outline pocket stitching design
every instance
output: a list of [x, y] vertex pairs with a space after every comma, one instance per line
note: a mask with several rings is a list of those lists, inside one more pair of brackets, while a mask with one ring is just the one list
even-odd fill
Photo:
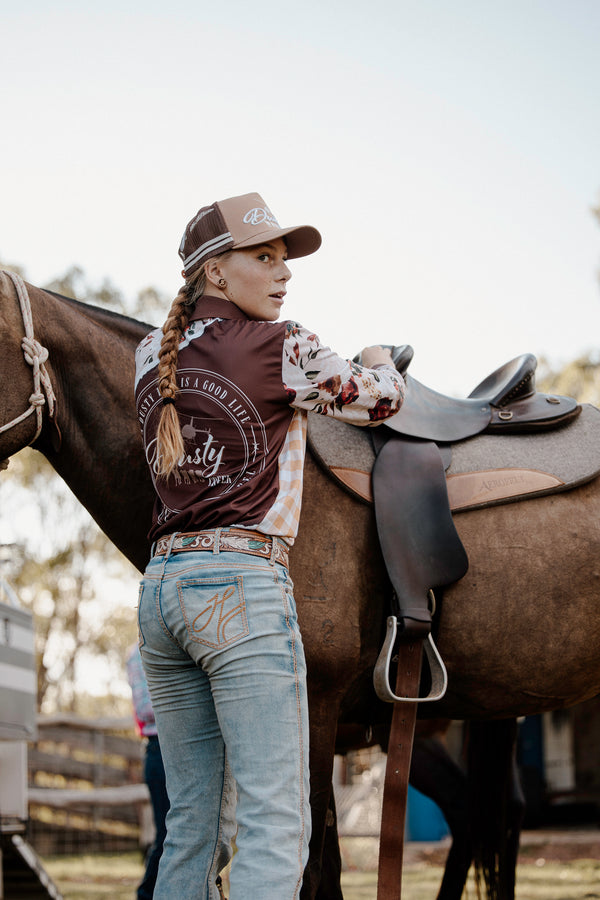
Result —
[[[178, 582], [177, 589], [180, 607], [185, 624], [189, 639], [201, 645], [218, 650], [228, 647], [249, 635], [249, 630], [243, 586], [243, 576], [239, 575], [232, 577], [214, 577], [187, 579]], [[184, 592], [186, 588], [220, 585], [226, 588], [235, 583], [239, 600], [239, 609], [234, 610], [235, 615], [219, 615], [216, 628], [217, 640], [209, 640], [200, 636], [190, 620], [184, 601]], [[225, 627], [239, 614], [241, 628], [230, 638], [226, 640], [218, 640], [219, 634], [224, 632]], [[225, 600], [230, 598], [223, 598], [222, 606]], [[214, 636], [214, 628], [211, 632]], [[213, 621], [211, 616], [209, 621]], [[216, 605], [213, 614], [216, 610]]]

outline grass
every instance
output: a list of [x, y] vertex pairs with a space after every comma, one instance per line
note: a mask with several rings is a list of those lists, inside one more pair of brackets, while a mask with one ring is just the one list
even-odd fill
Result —
[[[67, 900], [133, 900], [143, 870], [140, 854], [119, 854], [52, 858], [44, 860], [47, 870]], [[542, 858], [518, 865], [516, 900], [600, 900], [600, 859], [577, 859], [566, 862], [553, 862]], [[403, 878], [402, 900], [435, 900], [442, 876], [442, 866], [419, 862], [407, 865]], [[366, 871], [344, 871], [342, 879], [345, 900], [376, 900], [376, 871]], [[471, 880], [465, 899], [476, 900], [477, 894]]]
[[142, 857], [140, 853], [125, 853], [121, 854], [106, 854], [52, 857], [44, 859], [45, 868], [66, 900], [133, 900], [143, 873]]
[[[143, 873], [143, 868], [140, 854], [134, 853], [109, 854], [51, 857], [44, 860], [46, 870], [62, 893], [65, 900], [126, 900], [133, 900], [138, 885]], [[376, 876], [374, 872], [352, 872], [344, 874], [344, 892], [346, 900], [370, 900], [375, 896]], [[428, 877], [434, 886], [431, 892], [431, 898], [435, 897], [436, 874]], [[424, 900], [425, 895], [421, 894], [419, 900]]]

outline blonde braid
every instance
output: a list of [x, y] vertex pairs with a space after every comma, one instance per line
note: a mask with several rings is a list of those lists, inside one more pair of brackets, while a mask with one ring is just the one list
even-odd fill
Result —
[[179, 418], [175, 406], [175, 400], [178, 391], [176, 376], [180, 340], [198, 300], [205, 292], [207, 279], [204, 265], [186, 280], [173, 302], [167, 318], [162, 328], [163, 336], [159, 352], [158, 377], [159, 381], [158, 388], [163, 401], [163, 406], [157, 429], [157, 474], [166, 478], [175, 471], [185, 451]]
[[167, 477], [175, 470], [184, 453], [184, 446], [179, 419], [174, 403], [177, 392], [176, 373], [180, 339], [188, 323], [193, 307], [187, 303], [187, 284], [179, 292], [175, 298], [163, 327], [163, 336], [159, 352], [158, 376], [159, 380], [159, 391], [163, 400], [163, 405], [157, 429], [157, 457], [158, 475]]

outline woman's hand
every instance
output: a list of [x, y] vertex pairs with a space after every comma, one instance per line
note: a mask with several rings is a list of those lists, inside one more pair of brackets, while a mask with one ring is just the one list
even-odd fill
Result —
[[394, 365], [392, 358], [390, 349], [377, 345], [363, 348], [361, 355], [361, 363], [368, 368], [371, 368], [376, 365], [385, 364]]

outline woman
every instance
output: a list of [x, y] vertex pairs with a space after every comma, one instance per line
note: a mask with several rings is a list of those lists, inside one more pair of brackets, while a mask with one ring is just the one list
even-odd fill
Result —
[[397, 411], [405, 388], [387, 350], [377, 347], [363, 350], [364, 367], [340, 358], [298, 323], [278, 320], [291, 274], [286, 260], [311, 254], [321, 245], [320, 234], [309, 225], [282, 229], [259, 194], [245, 194], [203, 207], [187, 226], [180, 247], [185, 283], [173, 303], [165, 325], [142, 341], [136, 355], [136, 402], [147, 457], [157, 494], [151, 533], [154, 551], [141, 585], [139, 611], [140, 646], [155, 711], [171, 806], [154, 898], [217, 899], [217, 874], [230, 856], [232, 776], [237, 787], [237, 854], [231, 871], [231, 900], [290, 900], [299, 896], [310, 836], [306, 670], [288, 567], [288, 550], [296, 535], [300, 511], [307, 412], [311, 410], [361, 425], [374, 424]]

